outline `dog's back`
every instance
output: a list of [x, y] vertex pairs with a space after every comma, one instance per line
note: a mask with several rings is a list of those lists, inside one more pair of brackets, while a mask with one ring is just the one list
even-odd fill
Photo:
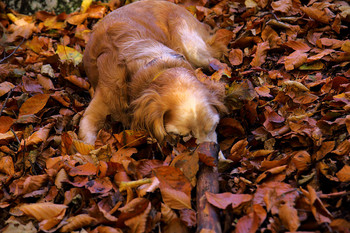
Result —
[[212, 43], [210, 34], [207, 25], [200, 23], [186, 10], [182, 7], [166, 1], [158, 0], [146, 0], [129, 4], [110, 13], [94, 27], [91, 39], [87, 45], [84, 56], [84, 63], [90, 82], [96, 88], [98, 76], [97, 58], [103, 53], [115, 53], [109, 55], [116, 62], [126, 64], [129, 73], [135, 71], [147, 61], [147, 57], [157, 57], [164, 53], [164, 49], [170, 52], [173, 50], [185, 56], [190, 63], [196, 67], [202, 67], [208, 65], [207, 57], [219, 57], [223, 52], [223, 48], [218, 48], [212, 45], [208, 45], [205, 43]]

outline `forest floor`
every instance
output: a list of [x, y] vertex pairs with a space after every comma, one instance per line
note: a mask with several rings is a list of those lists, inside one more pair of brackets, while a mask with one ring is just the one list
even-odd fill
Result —
[[[217, 129], [220, 147], [227, 159], [219, 163], [219, 194], [206, 192], [203, 197], [217, 209], [222, 232], [350, 232], [350, 37], [350, 5], [346, 1], [328, 0], [312, 0], [308, 1], [290, 0], [269, 1], [265, 0], [223, 1], [207, 0], [195, 1], [175, 2], [184, 6], [201, 21], [211, 26], [216, 32], [216, 41], [228, 47], [228, 54], [220, 61], [212, 61], [210, 71], [196, 70], [199, 78], [226, 82], [226, 102], [230, 113], [223, 117]], [[70, 14], [56, 14], [40, 11], [31, 16], [23, 15], [7, 8], [0, 2], [0, 194], [0, 231], [7, 232], [193, 232], [197, 229], [196, 176], [200, 164], [216, 166], [204, 152], [193, 151], [193, 141], [180, 141], [176, 147], [149, 142], [145, 133], [126, 130], [111, 121], [100, 131], [96, 145], [87, 145], [77, 139], [79, 121], [90, 100], [90, 88], [82, 64], [82, 53], [93, 25], [111, 11], [123, 5], [118, 0], [106, 3], [83, 1], [81, 11]], [[213, 232], [207, 228], [200, 232]]]

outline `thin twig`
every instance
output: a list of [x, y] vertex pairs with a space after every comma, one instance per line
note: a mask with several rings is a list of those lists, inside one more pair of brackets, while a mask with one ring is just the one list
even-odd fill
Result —
[[20, 145], [21, 142], [20, 141], [12, 127], [10, 127], [11, 132], [13, 133], [19, 145]]
[[23, 40], [21, 42], [15, 49], [12, 53], [0, 60], [0, 64], [4, 61], [12, 56], [23, 43], [25, 40], [25, 38], [23, 38]]
[[321, 194], [319, 197], [324, 199], [329, 198], [333, 198], [335, 197], [349, 195], [350, 193], [350, 191], [343, 191], [334, 193], [326, 194]]
[[2, 107], [0, 111], [0, 116], [1, 116], [4, 109], [10, 96], [11, 96], [13, 89], [13, 87], [9, 92], [6, 98]]

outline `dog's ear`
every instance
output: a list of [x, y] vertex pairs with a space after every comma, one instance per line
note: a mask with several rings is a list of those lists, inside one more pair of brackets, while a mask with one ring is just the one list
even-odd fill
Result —
[[131, 103], [131, 108], [133, 112], [133, 117], [131, 125], [132, 129], [137, 130], [146, 130], [150, 133], [152, 137], [157, 138], [158, 142], [162, 142], [167, 133], [166, 133], [164, 125], [164, 116], [167, 111], [167, 107], [161, 97], [157, 92], [152, 90], [147, 90], [149, 91], [144, 92], [141, 96]]

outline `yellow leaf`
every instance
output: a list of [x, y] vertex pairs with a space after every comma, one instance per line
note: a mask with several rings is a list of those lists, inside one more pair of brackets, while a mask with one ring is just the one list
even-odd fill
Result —
[[84, 13], [85, 13], [90, 6], [92, 2], [92, 0], [83, 0], [81, 6], [81, 12]]
[[94, 150], [95, 149], [94, 145], [88, 144], [85, 143], [79, 140], [73, 139], [73, 144], [78, 152], [83, 155], [88, 155], [90, 151]]
[[83, 55], [79, 52], [73, 48], [68, 47], [63, 45], [57, 45], [56, 55], [57, 53], [59, 57], [62, 62], [64, 62], [68, 60], [73, 62], [75, 66], [82, 62]]

